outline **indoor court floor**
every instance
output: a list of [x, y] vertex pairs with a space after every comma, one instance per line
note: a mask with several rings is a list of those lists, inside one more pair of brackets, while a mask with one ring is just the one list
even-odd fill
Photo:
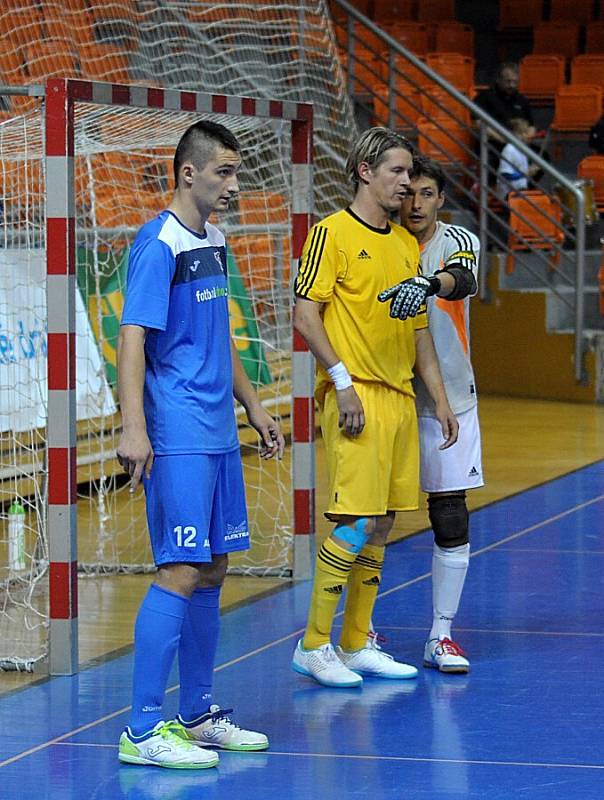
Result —
[[[501, 463], [509, 457], [507, 490], [476, 504], [471, 519], [473, 557], [454, 633], [471, 657], [472, 669], [468, 675], [444, 675], [420, 667], [430, 611], [430, 535], [405, 537], [389, 546], [374, 620], [377, 630], [386, 637], [385, 650], [421, 668], [416, 681], [365, 681], [362, 689], [326, 689], [290, 670], [291, 653], [304, 628], [310, 582], [282, 585], [225, 609], [217, 666], [215, 698], [240, 722], [267, 732], [272, 746], [266, 753], [222, 753], [217, 769], [186, 772], [118, 765], [116, 743], [128, 717], [132, 655], [127, 647], [88, 664], [75, 676], [39, 680], [0, 696], [0, 799], [5, 800], [187, 800], [206, 798], [344, 800], [348, 798], [457, 800], [463, 798], [549, 800], [596, 800], [604, 790], [604, 694], [602, 690], [604, 586], [604, 408], [487, 400], [483, 405], [486, 469], [497, 484]], [[542, 449], [527, 442], [529, 428], [519, 424], [521, 408], [529, 417], [539, 409], [560, 415], [557, 423], [543, 422]], [[178, 675], [172, 674], [166, 705], [168, 716], [176, 711]], [[495, 430], [514, 423], [518, 433], [494, 447]], [[533, 484], [517, 488], [518, 474], [532, 464]], [[558, 460], [547, 451], [545, 428], [558, 442]]]

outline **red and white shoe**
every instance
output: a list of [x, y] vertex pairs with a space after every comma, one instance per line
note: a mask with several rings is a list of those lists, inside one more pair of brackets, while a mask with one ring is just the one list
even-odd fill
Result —
[[469, 661], [466, 654], [460, 646], [448, 638], [442, 639], [431, 639], [427, 641], [425, 645], [423, 666], [436, 669], [444, 673], [467, 673], [470, 668]]

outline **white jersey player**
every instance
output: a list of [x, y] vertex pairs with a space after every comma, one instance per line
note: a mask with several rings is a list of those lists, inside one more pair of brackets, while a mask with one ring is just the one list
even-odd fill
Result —
[[467, 655], [451, 638], [451, 624], [457, 611], [469, 563], [469, 524], [465, 490], [483, 486], [480, 435], [474, 374], [470, 358], [469, 335], [469, 297], [476, 293], [479, 256], [479, 242], [476, 236], [463, 227], [442, 223], [436, 217], [444, 202], [444, 174], [438, 164], [420, 156], [415, 158], [411, 181], [401, 211], [401, 221], [406, 228], [415, 235], [420, 245], [423, 276], [398, 285], [379, 296], [381, 301], [391, 300], [391, 315], [401, 318], [413, 315], [421, 302], [427, 302], [428, 320], [449, 402], [461, 425], [457, 445], [447, 450], [442, 449], [442, 433], [436, 417], [434, 406], [420, 378], [415, 381], [420, 434], [421, 486], [428, 495], [429, 516], [434, 534], [432, 566], [433, 623], [424, 651], [424, 665], [445, 672], [466, 672], [470, 669]]

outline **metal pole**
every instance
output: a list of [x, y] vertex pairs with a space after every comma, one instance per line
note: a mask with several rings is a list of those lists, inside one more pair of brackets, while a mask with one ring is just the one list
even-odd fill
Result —
[[488, 300], [488, 282], [487, 255], [488, 233], [487, 229], [488, 215], [488, 130], [483, 120], [479, 120], [480, 154], [479, 191], [479, 234], [481, 261], [479, 272], [479, 298], [484, 301]]
[[584, 307], [585, 301], [584, 294], [585, 272], [585, 201], [582, 191], [576, 187], [576, 268], [575, 291], [575, 379], [580, 383], [585, 382], [586, 378], [584, 360]]

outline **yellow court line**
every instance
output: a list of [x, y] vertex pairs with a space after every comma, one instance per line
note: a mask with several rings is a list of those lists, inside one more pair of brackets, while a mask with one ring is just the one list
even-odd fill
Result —
[[[60, 743], [68, 738], [112, 719], [130, 710], [131, 706], [129, 705], [120, 709], [38, 745], [0, 762], [0, 768], [7, 766], [19, 760], [49, 747]], [[471, 553], [472, 558], [492, 550], [502, 544], [507, 543], [578, 511], [604, 499], [604, 493], [590, 500], [577, 505], [567, 510], [515, 533], [497, 542]], [[239, 663], [301, 634], [305, 628], [301, 628], [218, 666], [214, 671], [217, 672]], [[378, 594], [378, 597], [384, 597], [402, 589], [415, 584], [430, 577], [431, 573], [427, 572]], [[179, 684], [167, 689], [166, 694], [179, 689]], [[341, 611], [335, 616], [341, 616], [345, 612]]]

